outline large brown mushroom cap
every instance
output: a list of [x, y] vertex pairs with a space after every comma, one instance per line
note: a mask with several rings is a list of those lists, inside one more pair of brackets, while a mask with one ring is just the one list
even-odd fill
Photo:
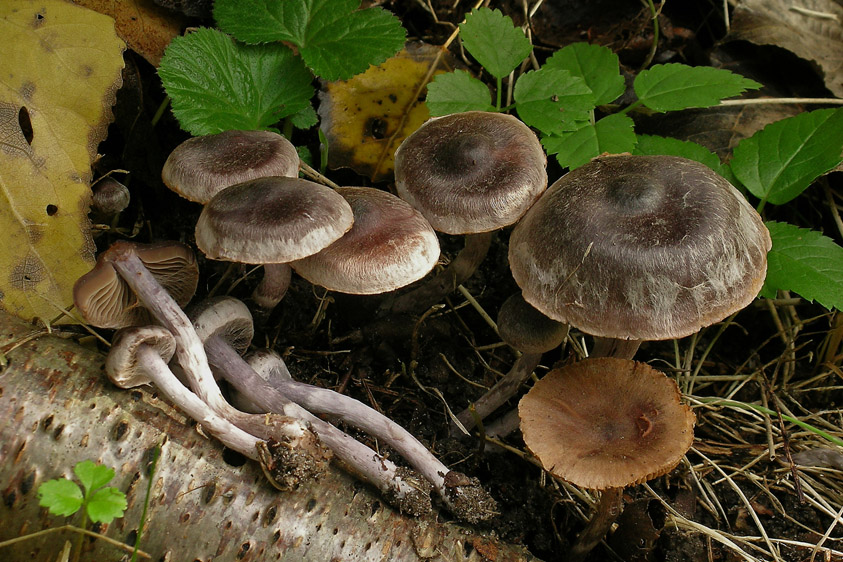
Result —
[[566, 175], [552, 185], [515, 228], [510, 239], [509, 259], [512, 272], [527, 301], [548, 316], [576, 327], [591, 335], [623, 339], [654, 340], [683, 337], [721, 320], [750, 303], [762, 287], [766, 272], [766, 255], [771, 246], [770, 235], [756, 211], [728, 181], [700, 163], [679, 157], [619, 155], [600, 157]]
[[162, 180], [168, 188], [189, 200], [205, 204], [217, 193], [226, 187], [260, 177], [273, 176], [297, 177], [299, 158], [294, 146], [284, 136], [268, 131], [246, 131], [230, 130], [216, 134], [190, 138], [175, 148], [166, 161], [162, 170]]
[[507, 114], [473, 111], [431, 119], [404, 140], [395, 153], [395, 179], [398, 194], [421, 212], [436, 230], [451, 234], [466, 234], [492, 231], [515, 223], [547, 187], [546, 158], [537, 136], [518, 119]]
[[134, 252], [152, 274], [180, 306], [186, 305], [195, 293], [198, 282], [198, 266], [192, 250], [183, 244], [176, 242], [161, 242], [147, 245], [118, 241], [100, 255], [94, 268], [76, 281], [73, 289], [75, 306], [89, 324], [103, 328], [117, 328], [151, 323], [151, 317], [132, 291], [109, 262], [122, 252]]
[[254, 264], [287, 263], [313, 254], [323, 249], [338, 239], [351, 228], [353, 221], [352, 211], [345, 199], [330, 188], [303, 179], [282, 177], [265, 177], [234, 185], [218, 193], [205, 205], [196, 225], [196, 244], [209, 258]]
[[436, 233], [424, 217], [408, 203], [389, 193], [372, 188], [362, 187], [344, 187], [336, 190], [350, 204], [354, 217], [354, 225], [344, 236], [320, 252], [289, 264], [305, 279], [334, 291], [355, 294], [377, 294], [392, 291], [422, 278], [436, 265], [440, 252]]
[[598, 490], [636, 485], [666, 473], [677, 465], [693, 442], [694, 415], [690, 408], [680, 403], [680, 392], [675, 382], [646, 364], [619, 358], [592, 358], [549, 372], [521, 399], [518, 410], [525, 444], [550, 473], [576, 485]]

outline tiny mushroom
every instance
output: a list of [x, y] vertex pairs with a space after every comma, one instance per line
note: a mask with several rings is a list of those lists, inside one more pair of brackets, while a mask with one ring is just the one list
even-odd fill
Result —
[[598, 157], [555, 182], [517, 224], [510, 237], [509, 258], [512, 273], [527, 302], [549, 317], [569, 324], [598, 338], [594, 355], [633, 356], [640, 341], [685, 337], [742, 309], [755, 298], [763, 283], [766, 271], [766, 255], [771, 245], [770, 235], [758, 214], [729, 182], [699, 162], [671, 156], [610, 155]]
[[168, 188], [188, 200], [205, 204], [217, 193], [226, 187], [260, 177], [275, 176], [297, 177], [300, 160], [294, 146], [284, 136], [268, 131], [251, 131], [229, 130], [220, 133], [190, 138], [175, 148], [168, 157], [162, 169], [162, 180]]
[[131, 199], [129, 188], [109, 175], [99, 179], [91, 186], [92, 198], [92, 211], [97, 218], [106, 219], [110, 219], [127, 208]]
[[536, 135], [515, 116], [491, 112], [471, 111], [431, 119], [404, 140], [395, 153], [395, 181], [398, 195], [419, 210], [436, 230], [449, 234], [466, 235], [465, 248], [454, 258], [446, 269], [429, 282], [395, 300], [389, 311], [398, 313], [423, 310], [434, 304], [473, 274], [486, 255], [494, 231], [516, 223], [547, 187], [546, 156]]
[[667, 473], [678, 464], [693, 442], [694, 415], [690, 408], [680, 402], [681, 395], [675, 382], [646, 364], [614, 357], [589, 358], [552, 371], [535, 384], [519, 403], [522, 432], [526, 446], [552, 475], [584, 488], [603, 491], [595, 515], [578, 538], [566, 560], [581, 560], [604, 536], [622, 508], [622, 490]]
[[433, 269], [440, 255], [438, 240], [434, 230], [423, 216], [405, 201], [387, 192], [367, 187], [342, 187], [335, 190], [349, 203], [355, 220], [350, 230], [338, 240], [319, 252], [289, 264], [297, 273], [312, 283], [323, 286], [330, 290], [352, 294], [377, 294], [389, 292], [419, 280]]
[[267, 309], [274, 307], [286, 291], [290, 281], [290, 262], [318, 252], [337, 240], [351, 228], [354, 214], [345, 199], [328, 187], [298, 178], [263, 177], [232, 186], [216, 194], [203, 208], [195, 229], [197, 245], [209, 258], [251, 264], [264, 264], [265, 276], [253, 297], [262, 308]]

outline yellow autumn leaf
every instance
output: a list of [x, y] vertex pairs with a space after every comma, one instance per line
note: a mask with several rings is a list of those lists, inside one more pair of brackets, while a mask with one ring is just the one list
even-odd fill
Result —
[[436, 74], [453, 70], [454, 62], [441, 48], [422, 43], [413, 43], [385, 62], [348, 80], [326, 83], [319, 95], [321, 127], [328, 141], [328, 165], [332, 168], [348, 167], [376, 182], [385, 180], [392, 174], [394, 151], [405, 138], [430, 117], [424, 102], [427, 85]]
[[118, 38], [111, 18], [61, 0], [3, 0], [0, 4], [0, 59], [3, 63], [0, 75], [0, 231], [4, 235], [0, 250], [0, 307], [22, 318], [52, 318], [72, 303], [72, 286], [76, 279], [92, 267], [94, 251], [87, 214], [90, 198], [91, 164], [98, 144], [105, 136], [115, 94], [121, 83], [123, 41]]

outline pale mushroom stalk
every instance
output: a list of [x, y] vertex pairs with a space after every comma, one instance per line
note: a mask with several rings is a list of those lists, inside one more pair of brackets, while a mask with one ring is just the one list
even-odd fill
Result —
[[622, 359], [633, 359], [639, 348], [642, 341], [633, 339], [625, 339], [602, 337], [595, 337], [592, 351], [589, 356], [592, 357], [614, 357]]
[[263, 277], [252, 293], [252, 301], [264, 311], [271, 311], [282, 300], [288, 289], [291, 281], [292, 269], [288, 264], [283, 263], [263, 264]]
[[[293, 400], [311, 412], [332, 415], [385, 441], [406, 459], [408, 463], [431, 483], [434, 489], [453, 513], [470, 522], [485, 520], [493, 514], [494, 502], [480, 487], [479, 483], [449, 469], [403, 428], [390, 419], [356, 400], [332, 391], [279, 377], [271, 384], [263, 380], [245, 360], [220, 336], [212, 336], [205, 340], [205, 348], [210, 361], [239, 392], [260, 407], [272, 412], [282, 412], [290, 416], [297, 406], [288, 401]], [[334, 448], [324, 426], [311, 421], [313, 427], [322, 440], [338, 457], [343, 453]], [[308, 419], [319, 420], [311, 415]], [[337, 431], [334, 427], [322, 422]]]
[[580, 562], [601, 542], [619, 516], [623, 509], [623, 488], [610, 488], [602, 491], [594, 514], [585, 527], [578, 536], [568, 553], [566, 560], [570, 562]]

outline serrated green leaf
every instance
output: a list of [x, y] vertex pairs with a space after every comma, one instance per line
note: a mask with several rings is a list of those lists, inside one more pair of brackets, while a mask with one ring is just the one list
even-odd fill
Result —
[[843, 150], [843, 109], [823, 109], [801, 114], [772, 123], [748, 138], [742, 140], [734, 149], [731, 167], [738, 180], [754, 195], [763, 201], [778, 205], [788, 202], [800, 194], [818, 177], [836, 166]]
[[115, 518], [122, 516], [127, 507], [126, 495], [122, 492], [112, 487], [107, 487], [99, 490], [92, 495], [87, 504], [86, 508], [88, 515], [93, 522], [109, 523]]
[[312, 77], [300, 59], [282, 44], [260, 45], [244, 45], [233, 41], [231, 37], [213, 29], [201, 29], [186, 36], [175, 38], [168, 47], [157, 71], [172, 102], [172, 110], [183, 129], [194, 135], [212, 134], [231, 129], [249, 130], [266, 128], [287, 116], [302, 110], [313, 96]]
[[51, 514], [62, 516], [68, 516], [74, 514], [81, 507], [83, 500], [83, 496], [82, 491], [77, 484], [69, 480], [63, 478], [46, 481], [42, 483], [38, 489], [39, 505], [48, 508]]
[[86, 492], [90, 492], [99, 488], [111, 481], [115, 474], [113, 469], [102, 465], [97, 464], [90, 460], [84, 460], [76, 464], [73, 470]]
[[774, 296], [778, 290], [790, 290], [808, 300], [815, 301], [830, 309], [843, 307], [843, 249], [831, 239], [816, 231], [802, 228], [786, 223], [770, 221], [766, 223], [772, 237], [772, 247], [768, 255], [768, 269], [762, 296]]
[[493, 111], [495, 107], [491, 106], [491, 97], [488, 87], [481, 81], [473, 77], [467, 71], [458, 70], [437, 75], [427, 87], [426, 105], [431, 116], [439, 116], [475, 110], [482, 111]]
[[549, 68], [543, 68], [537, 71], [530, 71], [519, 77], [514, 89], [514, 98], [518, 114], [522, 121], [546, 134], [561, 133], [572, 128], [574, 122], [588, 119], [590, 110], [594, 108], [593, 94], [583, 79], [572, 75], [569, 71]]
[[311, 105], [308, 105], [289, 117], [291, 124], [298, 129], [309, 129], [318, 123], [318, 115]]
[[572, 169], [576, 168], [586, 163], [593, 158], [604, 153], [616, 154], [632, 151], [635, 145], [636, 137], [634, 131], [634, 124], [631, 118], [623, 114], [614, 114], [603, 118], [593, 125], [589, 123], [575, 131], [542, 138], [542, 144], [549, 154], [556, 154], [559, 165]]
[[574, 43], [563, 48], [552, 55], [544, 64], [543, 68], [548, 68], [568, 71], [574, 76], [582, 78], [594, 95], [594, 105], [600, 105], [609, 104], [625, 92], [625, 84], [619, 69], [619, 60], [616, 54], [606, 47], [585, 43]]
[[296, 146], [296, 150], [299, 157], [301, 161], [308, 165], [313, 166], [313, 157], [312, 153], [308, 147], [304, 146]]
[[532, 45], [521, 29], [514, 26], [511, 18], [505, 16], [498, 10], [483, 7], [476, 10], [467, 15], [464, 22], [460, 26], [460, 36], [466, 49], [494, 78], [502, 78], [514, 70], [532, 51]]
[[634, 80], [634, 89], [640, 101], [649, 108], [660, 112], [695, 108], [710, 107], [716, 105], [723, 99], [741, 94], [744, 90], [761, 88], [761, 84], [727, 70], [708, 67], [692, 67], [682, 64], [672, 63], [654, 66], [641, 72]]
[[718, 156], [700, 144], [673, 138], [650, 135], [638, 135], [638, 141], [632, 154], [649, 155], [664, 155], [684, 157], [702, 163], [722, 175], [723, 166]]
[[302, 57], [316, 75], [330, 81], [347, 79], [391, 57], [403, 47], [406, 33], [400, 22], [394, 15], [378, 6], [358, 11], [360, 0], [218, 0], [215, 5], [214, 16], [220, 28], [247, 43], [263, 43], [273, 41], [288, 41], [298, 46]]

